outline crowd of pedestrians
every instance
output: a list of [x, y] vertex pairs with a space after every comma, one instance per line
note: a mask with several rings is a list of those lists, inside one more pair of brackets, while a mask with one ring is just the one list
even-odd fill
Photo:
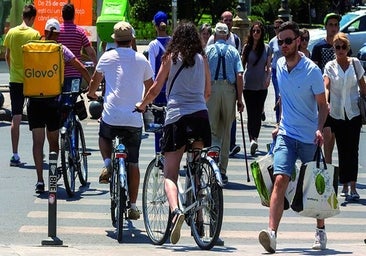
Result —
[[[180, 22], [170, 37], [168, 33], [168, 15], [160, 10], [154, 15], [153, 21], [157, 36], [148, 46], [147, 57], [135, 50], [135, 31], [127, 21], [116, 22], [111, 33], [114, 43], [97, 61], [97, 54], [82, 29], [74, 23], [75, 11], [73, 4], [65, 4], [62, 9], [63, 24], [54, 19], [48, 20], [44, 31], [45, 38], [62, 43], [65, 63], [63, 91], [70, 91], [71, 86], [84, 80], [89, 84], [87, 96], [91, 99], [98, 99], [96, 92], [103, 80], [105, 81], [103, 110], [99, 128], [99, 147], [104, 164], [99, 179], [99, 183], [109, 183], [111, 172], [112, 141], [116, 135], [122, 136], [129, 153], [127, 157], [131, 207], [128, 211], [128, 218], [135, 220], [141, 217], [136, 204], [140, 180], [139, 159], [143, 122], [141, 114], [151, 102], [167, 108], [163, 132], [155, 136], [155, 151], [164, 153], [165, 159], [164, 168], [165, 190], [172, 215], [171, 243], [175, 244], [179, 241], [184, 215], [178, 205], [177, 194], [177, 182], [180, 162], [184, 153], [188, 134], [194, 137], [194, 149], [215, 145], [221, 148], [219, 166], [224, 184], [228, 183], [228, 159], [241, 151], [236, 142], [236, 112], [247, 111], [247, 124], [251, 155], [256, 156], [261, 123], [265, 117], [264, 107], [271, 79], [275, 93], [276, 127], [272, 133], [274, 141], [274, 186], [270, 201], [268, 228], [259, 232], [259, 242], [268, 253], [276, 252], [277, 235], [284, 207], [284, 196], [297, 159], [304, 163], [312, 160], [317, 146], [324, 146], [326, 162], [331, 163], [333, 146], [337, 143], [339, 160], [340, 182], [343, 186], [341, 196], [350, 196], [354, 200], [361, 198], [356, 190], [358, 170], [358, 146], [360, 138], [361, 118], [357, 103], [359, 93], [366, 95], [366, 84], [363, 78], [364, 70], [358, 60], [350, 57], [350, 43], [346, 35], [339, 32], [340, 15], [332, 13], [325, 16], [324, 25], [327, 32], [326, 37], [309, 52], [307, 48], [310, 35], [308, 30], [299, 28], [295, 22], [278, 19], [274, 21], [275, 36], [266, 44], [264, 39], [265, 27], [260, 21], [252, 22], [247, 39], [242, 42], [238, 35], [232, 32], [233, 14], [225, 10], [213, 30], [210, 24], [203, 24], [199, 29], [192, 22]], [[37, 12], [33, 5], [25, 5], [23, 12], [23, 24], [9, 30], [4, 41], [10, 76], [9, 82], [12, 114], [11, 135], [13, 153], [10, 160], [10, 166], [19, 166], [21, 162], [18, 152], [19, 138], [19, 127], [25, 99], [23, 93], [23, 67], [21, 46], [30, 40], [41, 39], [40, 33], [32, 28]], [[50, 151], [58, 152], [58, 130], [60, 126], [59, 106], [71, 99], [57, 96], [44, 99], [29, 99], [27, 105], [29, 125], [33, 138], [33, 155], [37, 173], [36, 193], [44, 193], [43, 168], [43, 145], [47, 133]], [[326, 248], [327, 239], [324, 219], [317, 219], [313, 249], [322, 250]], [[82, 49], [96, 66], [92, 78], [80, 60]]]

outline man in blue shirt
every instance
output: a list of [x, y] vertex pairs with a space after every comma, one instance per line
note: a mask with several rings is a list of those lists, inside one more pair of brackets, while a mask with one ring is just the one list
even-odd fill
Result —
[[[279, 58], [276, 68], [280, 94], [281, 98], [282, 110], [280, 123], [272, 133], [276, 140], [276, 144], [274, 148], [274, 184], [270, 202], [270, 209], [268, 230], [262, 230], [259, 235], [259, 241], [266, 251], [274, 254], [276, 250], [276, 240], [277, 232], [284, 208], [284, 201], [285, 193], [293, 171], [295, 163], [298, 158], [304, 163], [309, 162], [313, 159], [317, 146], [323, 144], [323, 139], [322, 130], [328, 111], [325, 95], [325, 91], [321, 72], [318, 66], [297, 50], [300, 43], [299, 29], [296, 23], [292, 22], [285, 22], [280, 26], [278, 36], [278, 44], [281, 48], [283, 57]], [[327, 240], [325, 230], [324, 219], [318, 219], [315, 237], [315, 241], [312, 248], [319, 250], [325, 249]]]
[[226, 174], [228, 164], [230, 145], [230, 136], [232, 123], [235, 118], [235, 103], [237, 103], [237, 108], [239, 112], [243, 112], [244, 106], [242, 101], [243, 81], [243, 73], [244, 71], [239, 53], [236, 48], [226, 43], [226, 39], [229, 32], [228, 26], [224, 23], [219, 22], [216, 26], [215, 31], [215, 44], [208, 45], [206, 49], [211, 75], [211, 82], [212, 86], [211, 95], [207, 103], [211, 128], [212, 138], [212, 144], [221, 147], [220, 160], [220, 169], [224, 183], [228, 183], [228, 178]]

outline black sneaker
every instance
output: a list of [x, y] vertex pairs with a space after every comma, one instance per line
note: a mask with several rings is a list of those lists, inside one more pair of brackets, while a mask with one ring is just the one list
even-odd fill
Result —
[[44, 183], [42, 182], [37, 182], [35, 190], [36, 193], [39, 194], [44, 193], [45, 187]]
[[262, 112], [261, 116], [261, 120], [264, 121], [266, 120], [266, 117], [265, 112]]
[[222, 173], [221, 172], [222, 181], [224, 185], [228, 184], [228, 178], [226, 174]]
[[229, 155], [231, 157], [235, 156], [236, 154], [240, 152], [241, 149], [240, 146], [236, 145], [234, 145], [234, 147], [230, 150]]

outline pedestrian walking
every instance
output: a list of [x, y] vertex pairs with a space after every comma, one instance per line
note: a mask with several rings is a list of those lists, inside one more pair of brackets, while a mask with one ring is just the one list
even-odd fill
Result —
[[[231, 31], [231, 30], [233, 26], [233, 14], [229, 11], [225, 11], [221, 14], [220, 21], [221, 22], [225, 24], [226, 24], [229, 30], [229, 32], [225, 40], [227, 44], [231, 45], [236, 48], [239, 53], [240, 54], [242, 50], [242, 43], [240, 37], [236, 34]], [[230, 147], [230, 152], [229, 156], [232, 157], [239, 153], [241, 149], [239, 145], [236, 144], [236, 118], [234, 118], [231, 128]], [[212, 34], [209, 39], [206, 46], [212, 44], [216, 42], [215, 38], [215, 34]]]
[[[284, 203], [285, 193], [291, 177], [294, 170], [293, 166], [298, 158], [304, 163], [312, 161], [317, 147], [323, 143], [322, 129], [327, 115], [327, 107], [322, 76], [320, 69], [309, 59], [299, 52], [300, 37], [298, 25], [294, 22], [289, 21], [282, 24], [279, 29], [278, 38], [278, 44], [281, 48], [283, 57], [278, 60], [276, 70], [280, 93], [281, 97], [282, 111], [280, 123], [272, 133], [276, 140], [275, 146], [273, 151], [274, 155], [274, 159], [273, 166], [274, 184], [270, 199], [269, 220], [269, 224], [268, 229], [262, 230], [259, 234], [259, 241], [266, 251], [274, 254], [276, 250], [276, 243], [279, 225], [284, 209]], [[327, 239], [325, 231], [325, 223], [323, 219], [318, 219], [316, 227], [315, 240], [312, 248], [319, 250], [326, 248]]]
[[180, 238], [180, 231], [185, 217], [178, 205], [178, 198], [177, 184], [180, 162], [185, 151], [187, 140], [193, 136], [194, 141], [193, 148], [199, 149], [211, 145], [211, 134], [206, 101], [210, 94], [210, 80], [208, 64], [205, 55], [197, 29], [193, 23], [187, 23], [181, 22], [175, 30], [162, 59], [161, 67], [152, 87], [145, 96], [141, 103], [136, 104], [137, 109], [142, 112], [145, 111], [147, 105], [156, 98], [167, 80], [167, 110], [161, 146], [165, 157], [164, 170], [164, 174], [165, 180], [164, 185], [170, 209], [173, 214], [171, 226], [172, 227], [170, 239], [171, 243], [176, 244]]
[[[43, 150], [45, 138], [46, 136], [49, 144], [49, 152], [59, 152], [59, 143], [58, 143], [61, 114], [59, 100], [59, 96], [53, 96], [55, 97], [34, 98], [30, 97], [27, 102], [27, 113], [30, 131], [32, 132], [33, 145], [32, 150], [37, 176], [37, 180], [35, 192], [39, 194], [45, 192], [45, 185], [43, 177]], [[82, 73], [84, 78], [89, 82], [90, 78], [88, 71], [84, 66], [66, 46], [62, 46], [64, 62], [70, 64]], [[57, 41], [60, 31], [60, 25], [57, 19], [51, 19], [47, 20], [44, 31], [45, 40], [50, 40]]]
[[206, 52], [209, 64], [211, 75], [212, 92], [207, 104], [210, 120], [213, 145], [221, 147], [220, 156], [220, 170], [222, 175], [222, 179], [225, 184], [228, 184], [227, 169], [229, 159], [230, 143], [230, 137], [232, 123], [235, 118], [235, 110], [237, 106], [239, 113], [243, 111], [242, 93], [243, 89], [243, 68], [239, 53], [233, 46], [226, 43], [226, 39], [229, 33], [228, 26], [224, 23], [218, 22], [215, 27], [215, 44], [207, 45]]
[[[159, 71], [161, 64], [161, 59], [166, 50], [166, 46], [171, 39], [167, 32], [168, 17], [167, 14], [159, 10], [154, 16], [153, 22], [157, 33], [157, 38], [150, 42], [148, 46], [148, 59], [151, 67], [154, 73], [153, 79], [155, 79]], [[164, 85], [158, 96], [154, 100], [154, 104], [158, 106], [166, 106], [167, 102], [166, 95], [166, 85]], [[156, 153], [161, 151], [160, 145], [160, 141], [162, 134], [159, 132], [155, 132], [155, 151]], [[162, 116], [155, 118], [154, 123], [160, 123], [164, 121]]]
[[264, 43], [265, 30], [264, 26], [261, 22], [257, 21], [252, 24], [246, 43], [243, 48], [242, 59], [243, 65], [245, 69], [244, 74], [244, 85], [243, 94], [247, 112], [247, 126], [250, 143], [250, 151], [252, 156], [254, 156], [258, 147], [258, 138], [260, 133], [262, 113], [264, 108], [264, 104], [267, 96], [271, 77], [271, 62], [272, 52], [268, 44]]
[[311, 54], [309, 50], [307, 49], [308, 47], [309, 42], [310, 38], [310, 35], [308, 30], [304, 28], [300, 29], [300, 36], [301, 42], [299, 47], [299, 51], [303, 52], [306, 57], [310, 58]]
[[[82, 51], [85, 51], [95, 66], [97, 61], [96, 53], [85, 33], [84, 29], [74, 23], [75, 15], [75, 6], [71, 3], [66, 3], [62, 8], [62, 13], [63, 23], [61, 23], [61, 27], [60, 34], [58, 38], [58, 42], [64, 45], [70, 49], [77, 59], [82, 60]], [[80, 87], [82, 80], [82, 76], [80, 72], [74, 67], [69, 63], [65, 63], [65, 76], [63, 90], [66, 91], [71, 91], [71, 85], [78, 83]], [[66, 96], [63, 96], [62, 103], [68, 102], [70, 97]], [[74, 101], [77, 99], [71, 99]]]
[[207, 44], [208, 40], [212, 34], [212, 29], [210, 24], [206, 23], [205, 23], [200, 26], [199, 31], [200, 36], [203, 48], [205, 49]]
[[279, 100], [280, 96], [279, 95], [278, 83], [276, 73], [276, 69], [277, 61], [281, 56], [282, 58], [282, 53], [280, 48], [278, 44], [278, 38], [277, 38], [280, 25], [284, 22], [283, 20], [279, 18], [274, 21], [273, 25], [275, 33], [275, 36], [269, 41], [269, 45], [272, 51], [271, 69], [272, 75], [272, 83], [274, 88], [275, 96], [275, 105], [274, 109], [276, 114], [276, 123], [279, 123], [280, 117], [280, 110], [279, 105], [280, 107]]
[[333, 48], [335, 49], [336, 59], [329, 62], [325, 65], [324, 72], [324, 83], [326, 90], [326, 94], [330, 107], [331, 130], [335, 135], [338, 150], [339, 170], [339, 181], [344, 185], [340, 195], [346, 197], [349, 195], [349, 185], [350, 187], [350, 198], [358, 201], [360, 197], [356, 190], [356, 185], [358, 173], [360, 130], [361, 132], [361, 119], [360, 110], [358, 106], [358, 102], [359, 90], [362, 95], [366, 95], [366, 86], [364, 78], [364, 70], [360, 62], [357, 58], [348, 57], [347, 54], [350, 48], [350, 42], [345, 33], [339, 33], [334, 36], [333, 43]]
[[142, 127], [143, 123], [141, 113], [133, 112], [136, 102], [140, 101], [143, 93], [149, 89], [153, 82], [153, 72], [147, 60], [143, 54], [135, 52], [131, 47], [134, 36], [132, 27], [129, 23], [121, 21], [115, 24], [112, 36], [117, 47], [104, 53], [99, 60], [91, 80], [87, 97], [94, 99], [98, 99], [96, 92], [101, 82], [105, 77], [105, 91], [102, 116], [101, 118], [99, 132], [99, 147], [104, 163], [99, 179], [99, 183], [107, 184], [112, 173], [111, 166], [112, 144], [113, 139], [118, 135], [122, 137], [122, 142], [126, 147], [128, 152], [128, 156], [126, 160], [128, 164], [128, 170], [129, 193], [131, 206], [128, 210], [128, 218], [135, 220], [140, 218], [140, 213], [136, 205], [137, 198], [140, 179], [139, 162], [139, 152], [141, 143]]
[[11, 28], [6, 35], [4, 40], [5, 52], [5, 58], [9, 68], [10, 79], [9, 84], [11, 104], [11, 111], [12, 115], [11, 126], [11, 137], [13, 154], [10, 160], [10, 166], [18, 166], [22, 164], [18, 152], [18, 148], [20, 135], [19, 131], [22, 118], [24, 103], [25, 101], [23, 93], [24, 72], [23, 61], [23, 54], [21, 46], [31, 40], [36, 40], [40, 39], [40, 33], [32, 28], [34, 22], [36, 17], [37, 11], [34, 5], [30, 4], [24, 6], [22, 17], [23, 21], [21, 25]]
[[[325, 16], [324, 20], [324, 24], [326, 31], [326, 37], [321, 41], [314, 46], [311, 55], [311, 59], [318, 65], [322, 72], [323, 72], [326, 63], [334, 59], [335, 59], [335, 51], [333, 47], [333, 41], [334, 37], [339, 31], [339, 23], [341, 19], [341, 15], [334, 13], [330, 13]], [[335, 143], [335, 136], [331, 129], [331, 120], [328, 114], [328, 117], [324, 125], [323, 131], [324, 141], [324, 154], [326, 162], [332, 164], [332, 155]]]

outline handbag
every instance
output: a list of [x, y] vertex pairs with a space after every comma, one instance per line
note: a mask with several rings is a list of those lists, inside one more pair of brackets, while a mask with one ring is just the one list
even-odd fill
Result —
[[338, 183], [338, 168], [334, 168], [331, 164], [326, 165], [323, 153], [319, 145], [315, 153], [314, 160], [301, 166], [297, 185], [296, 192], [291, 205], [291, 208], [302, 216], [323, 219], [335, 216], [340, 213], [339, 204], [337, 197]]
[[[252, 162], [250, 166], [251, 166], [251, 170], [254, 182], [256, 186], [258, 194], [259, 194], [262, 206], [270, 207], [270, 198], [273, 188], [274, 181], [273, 170], [274, 172], [273, 165], [273, 155], [274, 141], [269, 148], [269, 152], [264, 156], [257, 161]], [[290, 178], [290, 181], [286, 190], [285, 197], [284, 210], [290, 209], [290, 203], [295, 195], [297, 182], [298, 179], [299, 169], [295, 163], [293, 174]]]
[[[362, 124], [366, 124], [366, 95], [361, 95], [361, 92], [358, 99], [358, 104], [360, 111], [360, 112], [362, 119]], [[355, 73], [356, 74], [357, 84], [360, 86], [359, 84], [357, 71], [356, 70], [354, 62], [354, 59], [352, 59], [352, 62]]]

